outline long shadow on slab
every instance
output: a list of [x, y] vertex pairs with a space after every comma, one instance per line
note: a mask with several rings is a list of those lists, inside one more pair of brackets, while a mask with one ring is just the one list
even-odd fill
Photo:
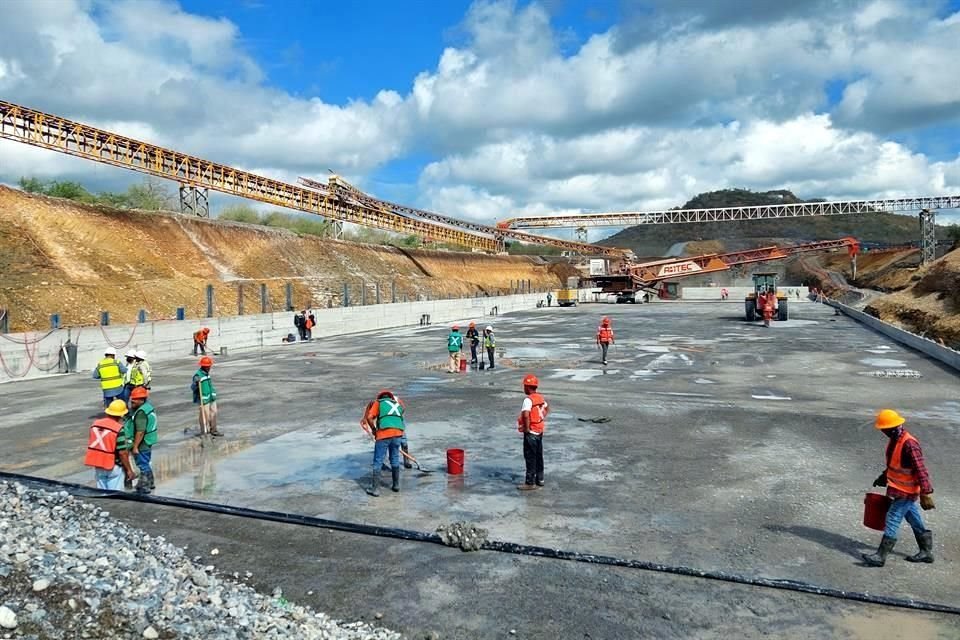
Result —
[[795, 525], [791, 526], [771, 525], [765, 525], [766, 530], [776, 533], [784, 533], [796, 536], [816, 543], [827, 548], [843, 553], [858, 560], [862, 559], [860, 554], [872, 548], [860, 541], [838, 534], [813, 527]]

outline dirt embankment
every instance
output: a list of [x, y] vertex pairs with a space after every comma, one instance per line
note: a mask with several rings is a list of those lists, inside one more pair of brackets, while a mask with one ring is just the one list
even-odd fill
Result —
[[360, 304], [364, 287], [367, 303], [374, 303], [378, 284], [382, 301], [389, 301], [395, 289], [398, 300], [426, 297], [496, 294], [528, 279], [534, 288], [557, 288], [571, 269], [566, 265], [550, 265], [535, 257], [409, 250], [334, 241], [278, 229], [162, 213], [117, 210], [33, 195], [0, 186], [0, 308], [9, 310], [10, 331], [47, 328], [50, 314], [60, 313], [62, 325], [96, 324], [103, 310], [109, 311], [113, 324], [134, 322], [140, 309], [146, 310], [150, 319], [174, 318], [177, 307], [185, 307], [188, 318], [206, 315], [206, 285], [214, 285], [215, 315], [236, 315], [241, 287], [246, 314], [260, 312], [260, 284], [266, 284], [271, 312], [284, 309], [286, 283], [292, 283], [295, 307], [341, 305], [345, 283], [349, 287], [351, 304]]
[[910, 331], [943, 341], [946, 345], [956, 349], [960, 348], [960, 250], [955, 250], [926, 266], [920, 268], [916, 271], [912, 285], [900, 291], [884, 296], [867, 307], [866, 311], [884, 320], [897, 324]]

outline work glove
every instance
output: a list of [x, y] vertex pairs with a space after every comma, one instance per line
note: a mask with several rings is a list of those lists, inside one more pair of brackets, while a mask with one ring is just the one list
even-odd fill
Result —
[[932, 510], [936, 508], [932, 495], [928, 494], [922, 494], [919, 499], [921, 508], [925, 511]]
[[886, 472], [883, 472], [874, 480], [873, 485], [875, 487], [883, 487], [887, 486]]

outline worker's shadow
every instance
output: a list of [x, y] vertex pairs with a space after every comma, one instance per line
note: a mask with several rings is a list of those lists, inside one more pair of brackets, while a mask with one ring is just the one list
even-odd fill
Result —
[[766, 529], [772, 532], [790, 534], [814, 542], [829, 549], [835, 550], [860, 560], [863, 552], [872, 549], [860, 541], [838, 534], [813, 527], [793, 525], [794, 526], [766, 525]]

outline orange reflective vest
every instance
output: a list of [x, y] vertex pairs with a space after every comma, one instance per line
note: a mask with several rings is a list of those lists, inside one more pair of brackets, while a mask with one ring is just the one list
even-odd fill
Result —
[[194, 334], [194, 341], [197, 343], [205, 343], [206, 339], [206, 333], [205, 335], [203, 331], [199, 331]]
[[104, 417], [95, 421], [90, 428], [90, 436], [84, 464], [90, 466], [106, 470], [112, 470], [116, 463], [116, 454], [117, 436], [123, 426], [119, 421], [110, 417]]
[[916, 495], [920, 495], [920, 485], [914, 469], [905, 468], [902, 463], [902, 450], [903, 446], [908, 440], [913, 441], [917, 440], [905, 430], [895, 446], [887, 466], [886, 475], [888, 487], [896, 489], [907, 494]]
[[614, 337], [613, 330], [608, 326], [601, 326], [598, 330], [598, 340], [602, 343], [609, 343], [613, 341]]
[[[535, 392], [528, 395], [532, 403], [532, 407], [530, 410], [530, 421], [529, 432], [539, 435], [544, 433], [545, 427], [546, 408], [547, 404], [545, 398], [540, 394]], [[518, 431], [524, 433], [522, 410], [518, 420]]]

